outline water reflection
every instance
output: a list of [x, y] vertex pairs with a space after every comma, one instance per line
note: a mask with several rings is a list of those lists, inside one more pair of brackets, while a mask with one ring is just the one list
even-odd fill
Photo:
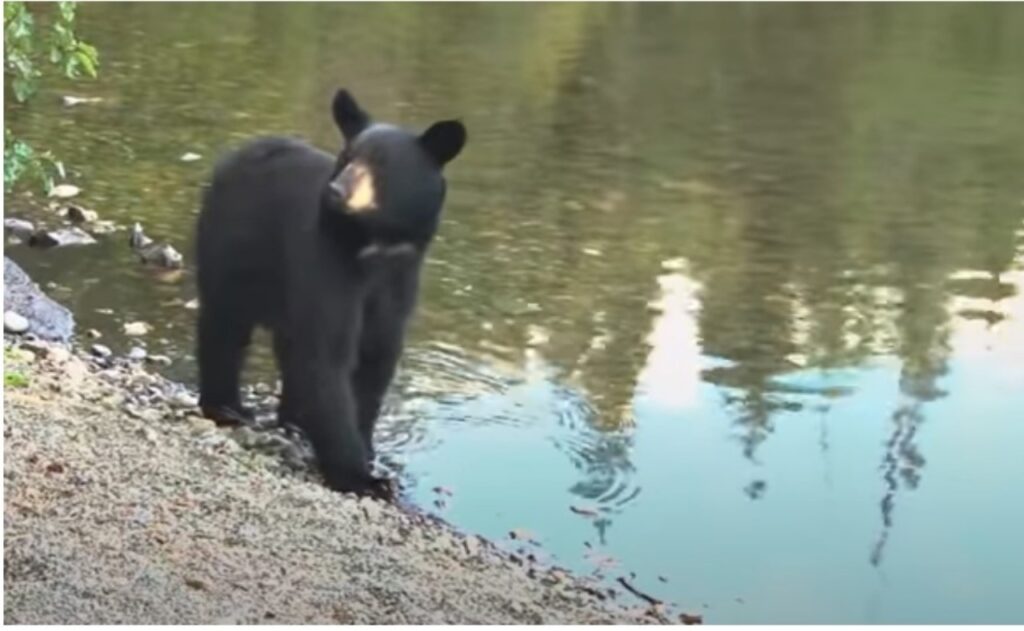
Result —
[[[595, 529], [600, 542], [641, 566], [678, 563], [663, 590], [706, 594], [724, 618], [861, 620], [882, 563], [894, 578], [876, 605], [890, 619], [927, 619], [948, 602], [948, 620], [1006, 618], [1017, 602], [998, 595], [1021, 574], [991, 551], [1013, 550], [1017, 540], [1003, 530], [981, 543], [964, 528], [971, 559], [924, 576], [936, 562], [930, 534], [974, 516], [998, 524], [1018, 516], [1003, 482], [1022, 473], [1011, 453], [1021, 405], [1024, 268], [1023, 118], [1024, 10], [990, 5], [663, 5], [600, 3], [517, 5], [369, 5], [260, 3], [231, 5], [91, 5], [81, 8], [82, 28], [105, 55], [101, 79], [81, 89], [107, 99], [95, 107], [61, 110], [54, 102], [65, 86], [50, 83], [29, 109], [5, 104], [9, 120], [31, 140], [44, 141], [78, 170], [82, 203], [121, 223], [140, 219], [153, 234], [178, 238], [187, 254], [197, 188], [215, 156], [240, 138], [269, 130], [299, 133], [332, 148], [338, 137], [323, 109], [337, 83], [351, 83], [379, 117], [415, 123], [459, 113], [475, 139], [450, 174], [452, 192], [441, 236], [432, 252], [408, 355], [381, 426], [381, 450], [410, 482], [458, 486], [452, 517], [499, 535], [523, 524], [550, 534], [570, 557]], [[173, 377], [195, 379], [190, 352], [194, 313], [178, 306], [195, 295], [188, 275], [178, 284], [153, 283], [115, 238], [90, 249], [40, 254], [15, 246], [8, 251], [42, 282], [57, 281], [84, 328], [97, 327], [118, 351], [120, 322], [136, 318], [156, 324], [149, 351], [177, 353]], [[958, 571], [974, 580], [982, 594], [932, 582]], [[251, 377], [269, 376], [266, 353], [253, 358]], [[967, 441], [979, 445], [975, 459], [954, 457]], [[1000, 474], [985, 474], [988, 459], [1002, 453]], [[567, 504], [596, 509], [597, 519], [570, 512]], [[990, 494], [962, 492], [961, 480], [989, 489]], [[205, 156], [198, 164], [176, 160], [186, 150]], [[967, 512], [942, 507], [979, 497]], [[487, 510], [498, 496], [512, 516]], [[756, 541], [739, 527], [764, 524]]]

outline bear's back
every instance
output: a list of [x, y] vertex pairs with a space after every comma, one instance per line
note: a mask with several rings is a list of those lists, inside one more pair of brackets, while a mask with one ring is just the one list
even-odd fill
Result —
[[197, 228], [197, 259], [200, 267], [211, 263], [218, 276], [249, 276], [255, 279], [279, 276], [292, 257], [286, 254], [302, 236], [314, 230], [319, 218], [321, 193], [334, 168], [334, 157], [298, 139], [287, 137], [265, 137], [250, 141], [221, 158], [215, 166], [213, 176], [204, 193]]

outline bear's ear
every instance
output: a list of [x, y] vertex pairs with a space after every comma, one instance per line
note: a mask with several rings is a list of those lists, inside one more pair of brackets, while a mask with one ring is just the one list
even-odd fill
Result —
[[335, 94], [332, 105], [333, 116], [336, 123], [346, 141], [351, 141], [370, 124], [370, 116], [361, 109], [351, 94], [346, 89], [339, 89]]
[[463, 124], [457, 120], [436, 122], [419, 137], [419, 141], [426, 151], [442, 166], [456, 157], [462, 149], [467, 139], [467, 133]]

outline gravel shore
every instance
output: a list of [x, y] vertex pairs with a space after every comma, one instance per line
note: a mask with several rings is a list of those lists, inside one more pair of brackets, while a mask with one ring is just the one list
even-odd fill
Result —
[[562, 571], [516, 560], [479, 537], [465, 535], [414, 510], [331, 492], [320, 484], [282, 433], [222, 431], [195, 415], [188, 393], [169, 392], [177, 386], [146, 370], [141, 361], [116, 360], [55, 343], [15, 343], [5, 335], [4, 492], [4, 617], [6, 623], [59, 624], [341, 623], [556, 624], [656, 622], [663, 617], [659, 611], [621, 605], [604, 590]]

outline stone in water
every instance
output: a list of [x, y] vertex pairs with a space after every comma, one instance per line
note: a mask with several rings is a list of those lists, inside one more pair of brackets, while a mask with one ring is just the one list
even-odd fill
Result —
[[4, 328], [6, 332], [15, 333], [22, 333], [28, 330], [29, 326], [29, 321], [24, 317], [13, 311], [6, 311], [4, 314]]
[[147, 323], [139, 321], [134, 322], [129, 322], [124, 324], [124, 332], [126, 335], [137, 336], [147, 334], [151, 327]]

